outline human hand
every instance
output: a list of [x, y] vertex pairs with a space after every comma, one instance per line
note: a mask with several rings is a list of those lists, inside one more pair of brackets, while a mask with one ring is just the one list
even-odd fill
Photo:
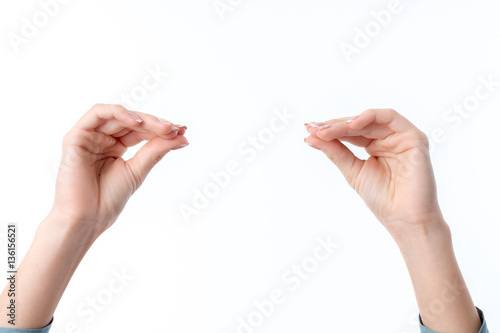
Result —
[[[350, 186], [355, 189], [382, 224], [395, 236], [407, 233], [409, 227], [414, 231], [429, 231], [428, 227], [444, 223], [438, 203], [434, 176], [429, 154], [429, 144], [426, 135], [400, 114], [390, 109], [369, 109], [357, 117], [333, 119], [322, 123], [306, 123], [306, 128], [311, 135], [305, 139], [306, 143], [322, 151], [340, 169]], [[370, 156], [367, 160], [358, 159], [341, 141], [364, 148]]]
[[[168, 152], [189, 145], [184, 135], [186, 126], [176, 125], [148, 114], [128, 110], [122, 106], [97, 104], [84, 115], [64, 137], [62, 158], [57, 179], [55, 200], [50, 215], [58, 218], [79, 228], [88, 231], [96, 238], [112, 225], [133, 193], [140, 187], [149, 172]], [[129, 160], [125, 162], [122, 157], [128, 147], [133, 146], [145, 140], [149, 141]]]

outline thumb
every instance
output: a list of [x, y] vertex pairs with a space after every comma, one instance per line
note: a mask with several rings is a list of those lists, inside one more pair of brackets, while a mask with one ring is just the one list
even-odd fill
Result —
[[305, 139], [305, 142], [314, 148], [321, 150], [338, 168], [352, 187], [364, 164], [364, 161], [356, 157], [343, 143], [336, 139], [331, 141], [325, 141], [313, 136], [310, 136]]
[[189, 144], [187, 140], [184, 136], [178, 136], [174, 139], [164, 139], [160, 137], [156, 137], [150, 140], [142, 147], [138, 150], [134, 157], [126, 162], [139, 183], [138, 186], [143, 182], [148, 174], [153, 168], [169, 151], [182, 148]]

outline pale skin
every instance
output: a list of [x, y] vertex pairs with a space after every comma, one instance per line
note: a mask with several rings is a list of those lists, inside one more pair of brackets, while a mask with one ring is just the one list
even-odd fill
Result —
[[[401, 115], [390, 109], [366, 110], [352, 121], [347, 118], [334, 119], [321, 123], [308, 123], [306, 128], [311, 135], [304, 140], [310, 145], [323, 151], [335, 164], [396, 241], [405, 259], [413, 284], [424, 325], [437, 332], [478, 333], [481, 323], [454, 256], [450, 231], [437, 202], [436, 188], [425, 135]], [[143, 113], [131, 112], [120, 106], [112, 105], [96, 105], [83, 116], [63, 140], [63, 156], [58, 176], [54, 204], [46, 219], [39, 225], [32, 245], [18, 268], [17, 283], [23, 286], [17, 294], [16, 328], [32, 329], [45, 327], [49, 323], [62, 296], [76, 268], [95, 240], [114, 223], [130, 197], [142, 183], [151, 169], [170, 151], [181, 148], [188, 144], [184, 135], [186, 128]], [[341, 141], [364, 147], [371, 156], [367, 161], [358, 160]], [[149, 142], [130, 160], [125, 162], [121, 157], [127, 148], [145, 140]], [[444, 297], [446, 304], [444, 311], [433, 311], [432, 303]], [[9, 304], [8, 285], [0, 297], [1, 307]], [[8, 317], [0, 316], [0, 327], [12, 327], [7, 323]], [[449, 282], [455, 286], [454, 294], [449, 291]]]
[[[413, 285], [423, 324], [428, 328], [436, 332], [477, 333], [481, 327], [481, 321], [465, 283], [454, 255], [450, 230], [444, 218], [438, 203], [434, 176], [429, 155], [429, 144], [426, 135], [400, 114], [390, 109], [369, 109], [355, 117], [334, 119], [324, 122], [314, 123], [306, 123], [306, 129], [311, 135], [304, 140], [314, 148], [321, 150], [339, 169], [349, 184], [361, 197], [374, 214], [395, 240], [405, 260]], [[367, 160], [358, 159], [343, 142], [363, 147], [370, 156]]]
[[[184, 136], [187, 127], [180, 125], [176, 125], [151, 115], [138, 112], [131, 112], [119, 105], [94, 105], [75, 125], [64, 137], [62, 158], [57, 180], [54, 204], [48, 215], [39, 226], [32, 244], [18, 268], [16, 302], [16, 327], [8, 324], [8, 317], [4, 315], [0, 316], [0, 327], [32, 329], [41, 328], [48, 325], [63, 294], [74, 272], [87, 251], [96, 239], [113, 224], [131, 196], [140, 186], [151, 169], [170, 151], [184, 147], [189, 143]], [[121, 158], [127, 148], [143, 141], [148, 141], [131, 160], [125, 161]], [[9, 304], [8, 285], [0, 297], [0, 303], [3, 309]]]

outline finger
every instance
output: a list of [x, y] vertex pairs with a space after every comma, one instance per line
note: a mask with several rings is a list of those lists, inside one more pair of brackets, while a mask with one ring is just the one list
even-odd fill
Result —
[[160, 118], [144, 113], [130, 111], [120, 105], [114, 105], [96, 104], [79, 120], [76, 126], [82, 129], [89, 130], [97, 130], [102, 133], [110, 135], [118, 133], [125, 128], [133, 128], [138, 131], [146, 132], [150, 132], [162, 137], [167, 138], [168, 134], [177, 128], [170, 122]]
[[179, 129], [178, 132], [177, 136], [178, 135], [184, 135], [187, 129], [187, 126], [179, 124], [175, 124], [173, 125]]
[[104, 104], [97, 104], [84, 114], [80, 120], [76, 123], [75, 127], [85, 130], [93, 130], [97, 128], [105, 122], [111, 120], [116, 120], [122, 123], [127, 127], [135, 128], [140, 126], [143, 120], [136, 115], [120, 105]]
[[115, 119], [111, 119], [104, 122], [95, 129], [96, 132], [99, 132], [108, 135], [117, 136], [121, 133], [127, 130], [130, 131], [130, 129], [126, 127], [126, 125], [120, 121], [119, 121]]
[[121, 157], [127, 151], [127, 147], [117, 140], [115, 140], [115, 143], [111, 146], [101, 153], [105, 157]]
[[349, 127], [356, 130], [360, 130], [371, 124], [380, 124], [386, 126], [395, 132], [404, 132], [410, 130], [417, 129], [411, 122], [401, 115], [394, 110], [390, 109], [368, 109], [358, 116], [353, 118], [346, 123]]
[[370, 124], [360, 129], [354, 129], [349, 126], [344, 120], [340, 122], [335, 122], [331, 124], [327, 124], [322, 126], [308, 126], [307, 129], [310, 134], [319, 138], [326, 141], [329, 141], [349, 136], [357, 136], [364, 137], [370, 139], [383, 139], [393, 133], [391, 129], [384, 125], [380, 124]]
[[131, 132], [132, 132], [132, 130], [128, 128], [125, 128], [120, 131], [112, 135], [113, 137], [118, 138], [123, 136]]
[[339, 118], [328, 120], [324, 122], [310, 122], [303, 124], [305, 125], [307, 130], [311, 132], [313, 130], [320, 130], [329, 128], [333, 125], [339, 123], [344, 123], [352, 117], [342, 117], [344, 118]]
[[341, 117], [343, 118], [338, 118], [332, 119], [322, 122], [309, 122], [304, 125], [308, 126], [317, 127], [322, 127], [326, 125], [332, 125], [336, 123], [340, 123], [345, 122], [353, 117]]
[[[128, 133], [121, 137], [117, 138], [123, 145], [127, 147], [131, 147], [136, 145], [141, 142], [144, 141], [150, 140], [158, 136], [155, 134], [147, 132], [132, 131]], [[174, 139], [178, 134], [179, 130], [175, 130], [166, 135], [162, 136], [163, 139], [170, 140]]]
[[140, 117], [143, 121], [140, 127], [139, 127], [134, 130], [145, 132], [152, 133], [167, 139], [167, 135], [173, 131], [178, 130], [178, 128], [171, 122], [167, 120], [145, 113], [134, 111], [132, 112]]
[[188, 145], [189, 144], [187, 140], [184, 136], [178, 136], [172, 140], [167, 140], [160, 137], [156, 137], [147, 142], [135, 155], [135, 156], [126, 162], [139, 183], [140, 184], [143, 182], [147, 175], [151, 170], [169, 151], [179, 149]]
[[104, 135], [102, 133], [98, 133], [94, 131], [90, 131], [82, 130], [77, 128], [73, 128], [64, 136], [63, 141], [63, 147], [78, 147], [83, 149], [83, 150], [95, 155], [100, 154], [106, 151], [111, 147], [117, 143], [116, 139], [110, 136]]
[[343, 144], [339, 140], [325, 141], [312, 136], [307, 137], [305, 142], [320, 150], [334, 163], [344, 176], [351, 186], [357, 177], [364, 164], [364, 161], [358, 158]]
[[[170, 138], [171, 136], [167, 137], [169, 133], [175, 130], [177, 127], [169, 121], [144, 113], [133, 111], [133, 114], [137, 115], [143, 121], [139, 127], [134, 127], [134, 130], [137, 131], [147, 133], [152, 133], [156, 136], [160, 136], [164, 138]], [[111, 135], [117, 137], [119, 133], [126, 129], [126, 125], [115, 119], [106, 121], [96, 128], [95, 130], [104, 134]]]
[[[365, 148], [366, 147], [373, 142], [373, 139], [362, 136], [346, 136], [342, 137], [334, 138], [340, 141], [351, 143], [356, 146]], [[323, 122], [325, 123], [307, 123], [304, 125], [312, 127], [307, 130], [315, 134], [321, 129], [325, 129], [330, 128], [323, 125], [325, 125], [343, 122], [350, 118], [346, 117]], [[315, 128], [318, 131], [314, 131]], [[330, 141], [329, 139], [325, 141]]]
[[374, 140], [375, 139], [364, 138], [366, 137], [360, 136], [355, 136], [351, 137], [341, 137], [337, 139], [342, 142], [347, 142], [356, 146], [360, 147], [365, 148], [371, 144]]
[[139, 132], [135, 131], [131, 131], [131, 132], [121, 137], [117, 138], [118, 141], [122, 143], [125, 147], [132, 147], [138, 144], [143, 141], [148, 140], [149, 140], [155, 137], [156, 136], [152, 134]]

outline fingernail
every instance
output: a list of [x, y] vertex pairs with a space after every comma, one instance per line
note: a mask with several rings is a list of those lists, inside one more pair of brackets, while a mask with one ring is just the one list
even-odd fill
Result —
[[311, 147], [315, 149], [319, 150], [321, 150], [310, 143], [305, 140], [307, 139], [304, 139], [304, 142]]
[[310, 123], [306, 123], [308, 124], [312, 127], [318, 129], [325, 129], [330, 127], [332, 126], [323, 122], [312, 122]]
[[175, 126], [180, 129], [180, 128], [187, 129], [187, 126], [183, 125], [176, 124]]
[[159, 122], [160, 122], [167, 125], [173, 125], [172, 123], [164, 119], [160, 118], [158, 118]]
[[172, 125], [172, 131], [177, 131], [180, 129], [174, 125]]
[[170, 150], [175, 150], [180, 149], [189, 145], [189, 143], [185, 144], [183, 144], [175, 147]]
[[135, 114], [131, 112], [129, 112], [129, 114], [133, 119], [139, 123], [141, 123], [144, 121], [140, 118]]
[[357, 116], [355, 116], [345, 122], [348, 124], [352, 123], [352, 122], [360, 117], [358, 114]]

